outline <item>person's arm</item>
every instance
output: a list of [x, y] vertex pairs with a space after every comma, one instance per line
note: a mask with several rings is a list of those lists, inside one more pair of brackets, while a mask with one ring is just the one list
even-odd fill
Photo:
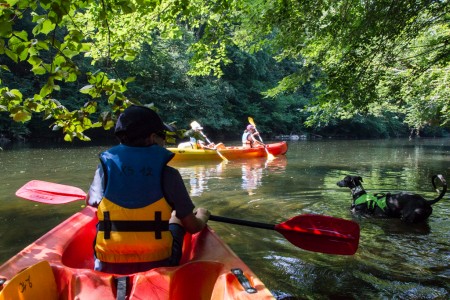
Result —
[[95, 172], [94, 178], [92, 182], [88, 193], [85, 202], [86, 200], [86, 205], [88, 205], [96, 207], [98, 206], [103, 197], [104, 191], [104, 182], [103, 184], [104, 177], [103, 170], [101, 166], [101, 164], [99, 164]]
[[259, 136], [259, 132], [255, 131], [257, 132], [250, 134], [251, 138], [251, 140], [253, 143], [254, 144], [262, 145], [265, 146], [265, 144], [260, 141], [254, 136]]
[[204, 208], [198, 208], [194, 214], [194, 205], [185, 186], [182, 178], [177, 169], [167, 166], [164, 169], [162, 178], [163, 192], [166, 199], [174, 209], [177, 217], [188, 233], [195, 233], [202, 230], [208, 221], [210, 214], [208, 210]]

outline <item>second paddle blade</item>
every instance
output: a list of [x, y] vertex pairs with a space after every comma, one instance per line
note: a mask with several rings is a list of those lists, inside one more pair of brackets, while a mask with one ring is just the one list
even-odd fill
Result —
[[49, 182], [37, 180], [32, 180], [24, 185], [16, 192], [16, 196], [29, 200], [49, 204], [62, 204], [85, 199], [86, 195], [84, 191], [79, 188], [71, 186]]
[[288, 240], [293, 244], [305, 250], [330, 254], [348, 255], [352, 255], [357, 251], [359, 242], [360, 230], [358, 223], [343, 219], [319, 215], [308, 214], [296, 216], [290, 219], [285, 222], [275, 225], [275, 230], [282, 234]]

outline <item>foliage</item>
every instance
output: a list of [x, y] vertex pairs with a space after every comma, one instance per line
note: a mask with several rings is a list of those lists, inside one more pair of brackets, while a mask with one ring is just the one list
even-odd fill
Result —
[[[50, 128], [63, 131], [65, 141], [76, 139], [89, 140], [84, 131], [91, 128], [111, 128], [120, 111], [132, 103], [154, 104], [163, 113], [174, 115], [175, 121], [182, 122], [200, 115], [199, 121], [211, 123], [218, 129], [229, 126], [236, 130], [248, 115], [257, 116], [267, 133], [273, 129], [267, 125], [282, 119], [288, 120], [276, 130], [299, 130], [298, 121], [319, 129], [337, 119], [349, 119], [358, 115], [380, 117], [387, 112], [406, 115], [404, 119], [409, 126], [420, 129], [427, 124], [449, 125], [448, 71], [449, 67], [449, 6], [447, 0], [399, 1], [308, 1], [277, 0], [273, 1], [249, 0], [178, 1], [130, 0], [126, 1], [58, 0], [0, 0], [0, 46], [2, 81], [0, 85], [0, 111], [8, 111], [13, 121], [28, 122], [34, 113], [53, 122]], [[19, 66], [33, 85], [4, 84], [9, 70], [17, 75]], [[80, 91], [77, 95], [70, 93], [75, 87]], [[279, 63], [270, 65], [274, 57]], [[200, 76], [196, 80], [188, 75]]]
[[449, 99], [447, 95], [450, 49], [449, 6], [447, 1], [303, 1], [301, 6], [295, 1], [274, 1], [259, 8], [256, 4], [249, 9], [260, 16], [245, 24], [247, 31], [242, 35], [249, 49], [260, 44], [265, 45], [269, 44], [279, 59], [289, 58], [300, 60], [304, 66], [283, 79], [278, 87], [269, 91], [270, 96], [288, 90], [294, 90], [312, 80], [317, 101], [308, 109], [312, 114], [308, 121], [310, 125], [326, 125], [338, 112], [338, 117], [345, 119], [361, 113], [377, 116], [383, 110], [406, 113], [406, 124], [418, 129], [431, 122], [444, 126], [448, 126], [450, 115], [448, 111]]

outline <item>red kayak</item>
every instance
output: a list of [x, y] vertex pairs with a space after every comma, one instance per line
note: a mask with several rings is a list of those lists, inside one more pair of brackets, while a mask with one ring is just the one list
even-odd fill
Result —
[[[125, 275], [111, 274], [94, 271], [93, 246], [97, 223], [96, 208], [87, 207], [66, 220], [0, 266], [0, 300], [21, 299], [142, 299], [274, 299], [272, 294], [241, 259], [208, 227], [195, 235], [186, 234], [183, 246], [183, 254], [180, 266], [156, 268], [149, 271]], [[294, 245], [305, 250], [338, 255], [352, 255], [357, 251], [360, 234], [359, 226], [356, 222], [327, 216], [305, 214], [296, 216], [278, 224], [264, 223], [211, 215], [209, 220], [276, 231], [281, 234]], [[77, 187], [36, 180], [27, 183], [16, 192], [17, 196], [29, 200], [49, 204], [61, 204], [85, 199], [86, 193]]]
[[156, 268], [145, 272], [123, 275], [103, 273], [93, 270], [93, 242], [95, 234], [96, 217], [95, 208], [86, 207], [63, 222], [3, 264], [0, 268], [0, 277], [7, 279], [0, 294], [0, 299], [80, 299], [237, 299], [274, 299], [271, 293], [242, 260], [208, 227], [194, 235], [186, 234], [181, 265], [177, 267], [168, 267]]

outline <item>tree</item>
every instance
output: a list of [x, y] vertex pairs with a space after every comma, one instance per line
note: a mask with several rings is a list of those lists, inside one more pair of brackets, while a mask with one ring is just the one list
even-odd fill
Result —
[[295, 90], [314, 79], [314, 91], [317, 100], [310, 108], [312, 114], [308, 121], [309, 124], [326, 123], [337, 115], [342, 118], [347, 118], [360, 113], [379, 115], [385, 110], [405, 114], [405, 121], [413, 128], [420, 129], [424, 124], [432, 122], [444, 126], [450, 124], [448, 85], [450, 50], [449, 6], [448, 1], [304, 1], [300, 4], [296, 1], [274, 1], [262, 7], [255, 5], [248, 9], [255, 14], [254, 21], [246, 23], [245, 39], [247, 47], [260, 44], [270, 45], [274, 53], [279, 59], [287, 58], [299, 60], [303, 65], [298, 71], [288, 76], [275, 88], [267, 92], [271, 96], [290, 90]]
[[[83, 131], [95, 127], [111, 128], [119, 111], [137, 100], [128, 98], [127, 86], [134, 78], [121, 78], [116, 68], [118, 60], [132, 61], [139, 57], [144, 45], [151, 44], [155, 36], [165, 39], [193, 38], [189, 48], [191, 67], [187, 74], [201, 76], [222, 76], [224, 66], [230, 63], [227, 50], [233, 45], [252, 53], [259, 51], [270, 52], [279, 62], [287, 58], [298, 62], [298, 68], [282, 80], [278, 86], [267, 91], [265, 96], [270, 97], [312, 86], [311, 93], [316, 99], [307, 110], [311, 113], [307, 124], [324, 124], [333, 117], [348, 118], [357, 113], [377, 115], [387, 110], [404, 114], [409, 125], [418, 129], [426, 123], [433, 122], [443, 126], [449, 124], [448, 75], [449, 69], [449, 13], [447, 0], [365, 1], [342, 0], [338, 1], [242, 0], [189, 1], [185, 0], [169, 1], [137, 0], [122, 1], [62, 0], [2, 0], [0, 4], [0, 53], [16, 63], [26, 63], [34, 75], [42, 79], [37, 92], [24, 94], [22, 90], [5, 86], [0, 87], [0, 110], [9, 112], [14, 121], [28, 121], [35, 111], [46, 118], [54, 119], [53, 129], [62, 129], [68, 142], [76, 137], [85, 140], [89, 139]], [[77, 81], [84, 83], [79, 92], [85, 96], [78, 108], [71, 110], [55, 97], [63, 86]], [[82, 56], [92, 58], [92, 67], [79, 64]], [[26, 19], [33, 24], [32, 30], [24, 30], [22, 24]], [[9, 71], [4, 63], [2, 73]]]

